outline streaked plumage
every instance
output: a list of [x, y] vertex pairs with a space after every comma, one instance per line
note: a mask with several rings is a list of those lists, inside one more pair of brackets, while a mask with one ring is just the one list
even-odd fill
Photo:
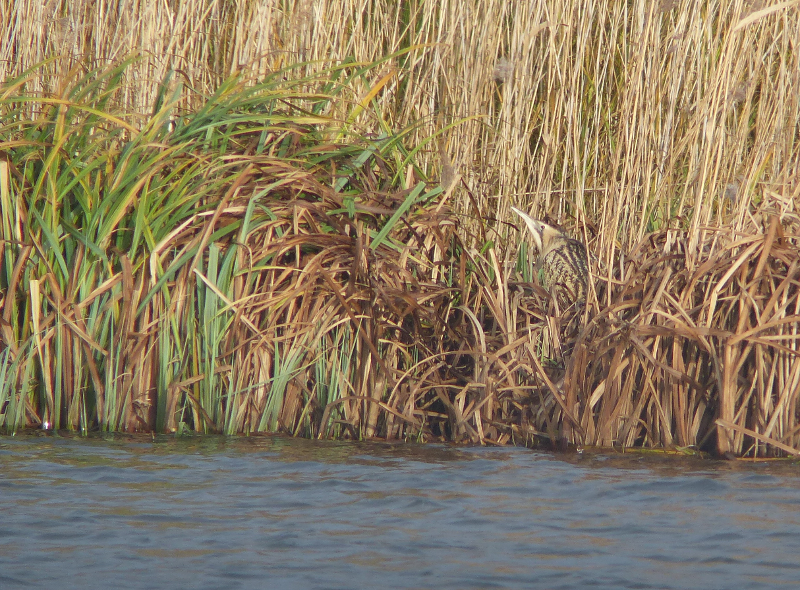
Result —
[[560, 310], [564, 310], [576, 303], [585, 301], [589, 274], [588, 267], [588, 255], [585, 245], [579, 241], [569, 237], [550, 225], [534, 219], [519, 209], [512, 207], [511, 209], [524, 220], [539, 250], [536, 266], [537, 275], [542, 286], [551, 292], [556, 299]]

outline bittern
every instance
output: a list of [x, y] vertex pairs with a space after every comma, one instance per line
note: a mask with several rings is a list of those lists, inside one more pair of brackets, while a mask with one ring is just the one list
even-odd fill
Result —
[[535, 219], [515, 207], [510, 208], [523, 219], [531, 233], [539, 251], [536, 267], [536, 275], [541, 285], [553, 295], [560, 310], [564, 310], [576, 303], [583, 303], [586, 299], [588, 276], [589, 278], [587, 249], [583, 243], [568, 236], [550, 225]]

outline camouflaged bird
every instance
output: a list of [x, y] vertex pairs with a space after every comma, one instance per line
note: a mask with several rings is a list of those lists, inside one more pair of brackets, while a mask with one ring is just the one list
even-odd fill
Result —
[[577, 303], [583, 303], [586, 298], [589, 273], [587, 249], [583, 243], [568, 236], [550, 225], [534, 219], [519, 209], [512, 207], [510, 208], [524, 220], [540, 252], [536, 264], [536, 275], [542, 287], [549, 291], [556, 300], [559, 310], [563, 311]]

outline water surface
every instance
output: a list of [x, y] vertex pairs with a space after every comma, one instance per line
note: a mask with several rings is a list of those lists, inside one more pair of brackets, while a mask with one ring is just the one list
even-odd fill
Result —
[[248, 589], [253, 588], [352, 589], [627, 588], [800, 588], [800, 465], [789, 463], [747, 463], [635, 455], [555, 455], [523, 449], [464, 448], [429, 445], [389, 445], [268, 438], [174, 438], [116, 437], [83, 439], [50, 435], [0, 438], [0, 588]]

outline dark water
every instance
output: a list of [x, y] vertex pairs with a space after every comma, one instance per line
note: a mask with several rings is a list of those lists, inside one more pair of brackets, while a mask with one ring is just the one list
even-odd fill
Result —
[[800, 588], [800, 466], [793, 464], [723, 462], [629, 455], [551, 455], [523, 449], [472, 449], [432, 446], [337, 443], [271, 438], [229, 439], [63, 438], [52, 436], [0, 437], [0, 588], [250, 589], [273, 588], [331, 589], [626, 588]]

